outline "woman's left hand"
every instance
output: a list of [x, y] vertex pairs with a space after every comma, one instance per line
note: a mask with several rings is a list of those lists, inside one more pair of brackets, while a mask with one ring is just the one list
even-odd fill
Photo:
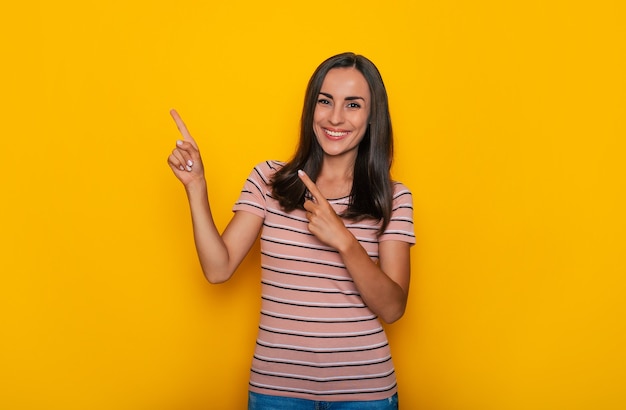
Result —
[[321, 193], [316, 185], [308, 176], [305, 172], [300, 170], [298, 175], [309, 191], [313, 198], [305, 200], [304, 205], [306, 212], [306, 216], [309, 222], [308, 227], [309, 231], [325, 244], [339, 250], [348, 246], [350, 242], [355, 240], [354, 236], [348, 231], [340, 217], [339, 217], [325, 197]]

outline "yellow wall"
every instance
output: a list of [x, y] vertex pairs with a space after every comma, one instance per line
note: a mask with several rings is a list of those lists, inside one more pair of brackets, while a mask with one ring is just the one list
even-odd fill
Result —
[[313, 69], [327, 56], [347, 50], [363, 53], [377, 63], [388, 85], [397, 140], [395, 176], [414, 191], [418, 245], [413, 249], [413, 277], [409, 310], [400, 322], [388, 327], [396, 360], [403, 408], [435, 410], [622, 409], [626, 407], [625, 209], [626, 15], [622, 1], [379, 1], [344, 2], [244, 1], [59, 1], [4, 4], [0, 15], [2, 135], [0, 245], [0, 409], [227, 409], [243, 407], [258, 310], [258, 256], [250, 256], [230, 283], [213, 287], [204, 281], [195, 258], [184, 192], [165, 164], [178, 133], [167, 112], [176, 106], [200, 143], [209, 171], [210, 192], [218, 224], [223, 227], [250, 167], [265, 159], [287, 159], [294, 148], [304, 87]]

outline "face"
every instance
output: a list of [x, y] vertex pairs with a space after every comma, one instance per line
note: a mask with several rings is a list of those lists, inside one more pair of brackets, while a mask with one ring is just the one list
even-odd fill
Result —
[[356, 158], [358, 146], [363, 138], [368, 126], [371, 98], [368, 83], [362, 74], [356, 68], [335, 68], [328, 72], [323, 82], [314, 113], [313, 126], [317, 140], [327, 157], [338, 157], [343, 156], [352, 160]]

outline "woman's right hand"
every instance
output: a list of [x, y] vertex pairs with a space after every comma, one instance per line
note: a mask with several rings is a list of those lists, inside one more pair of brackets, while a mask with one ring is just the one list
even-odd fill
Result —
[[183, 139], [176, 142], [176, 147], [172, 152], [168, 158], [168, 164], [177, 178], [188, 188], [192, 185], [199, 183], [204, 184], [204, 173], [203, 164], [197, 144], [189, 132], [180, 116], [175, 110], [171, 110], [170, 113], [176, 124]]
[[177, 141], [176, 146], [168, 158], [168, 164], [175, 175], [185, 186], [191, 212], [195, 246], [203, 273], [210, 283], [220, 283], [229, 279], [254, 244], [262, 226], [263, 218], [248, 212], [236, 212], [222, 234], [218, 230], [214, 222], [209, 202], [202, 160], [196, 143], [188, 131], [183, 121], [175, 110], [171, 110], [171, 114], [182, 136], [182, 140]]

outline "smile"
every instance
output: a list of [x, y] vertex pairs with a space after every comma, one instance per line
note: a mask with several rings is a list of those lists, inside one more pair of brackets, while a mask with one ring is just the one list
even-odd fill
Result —
[[324, 129], [324, 131], [329, 137], [334, 138], [340, 138], [345, 136], [349, 134], [349, 131], [332, 131], [328, 129]]

